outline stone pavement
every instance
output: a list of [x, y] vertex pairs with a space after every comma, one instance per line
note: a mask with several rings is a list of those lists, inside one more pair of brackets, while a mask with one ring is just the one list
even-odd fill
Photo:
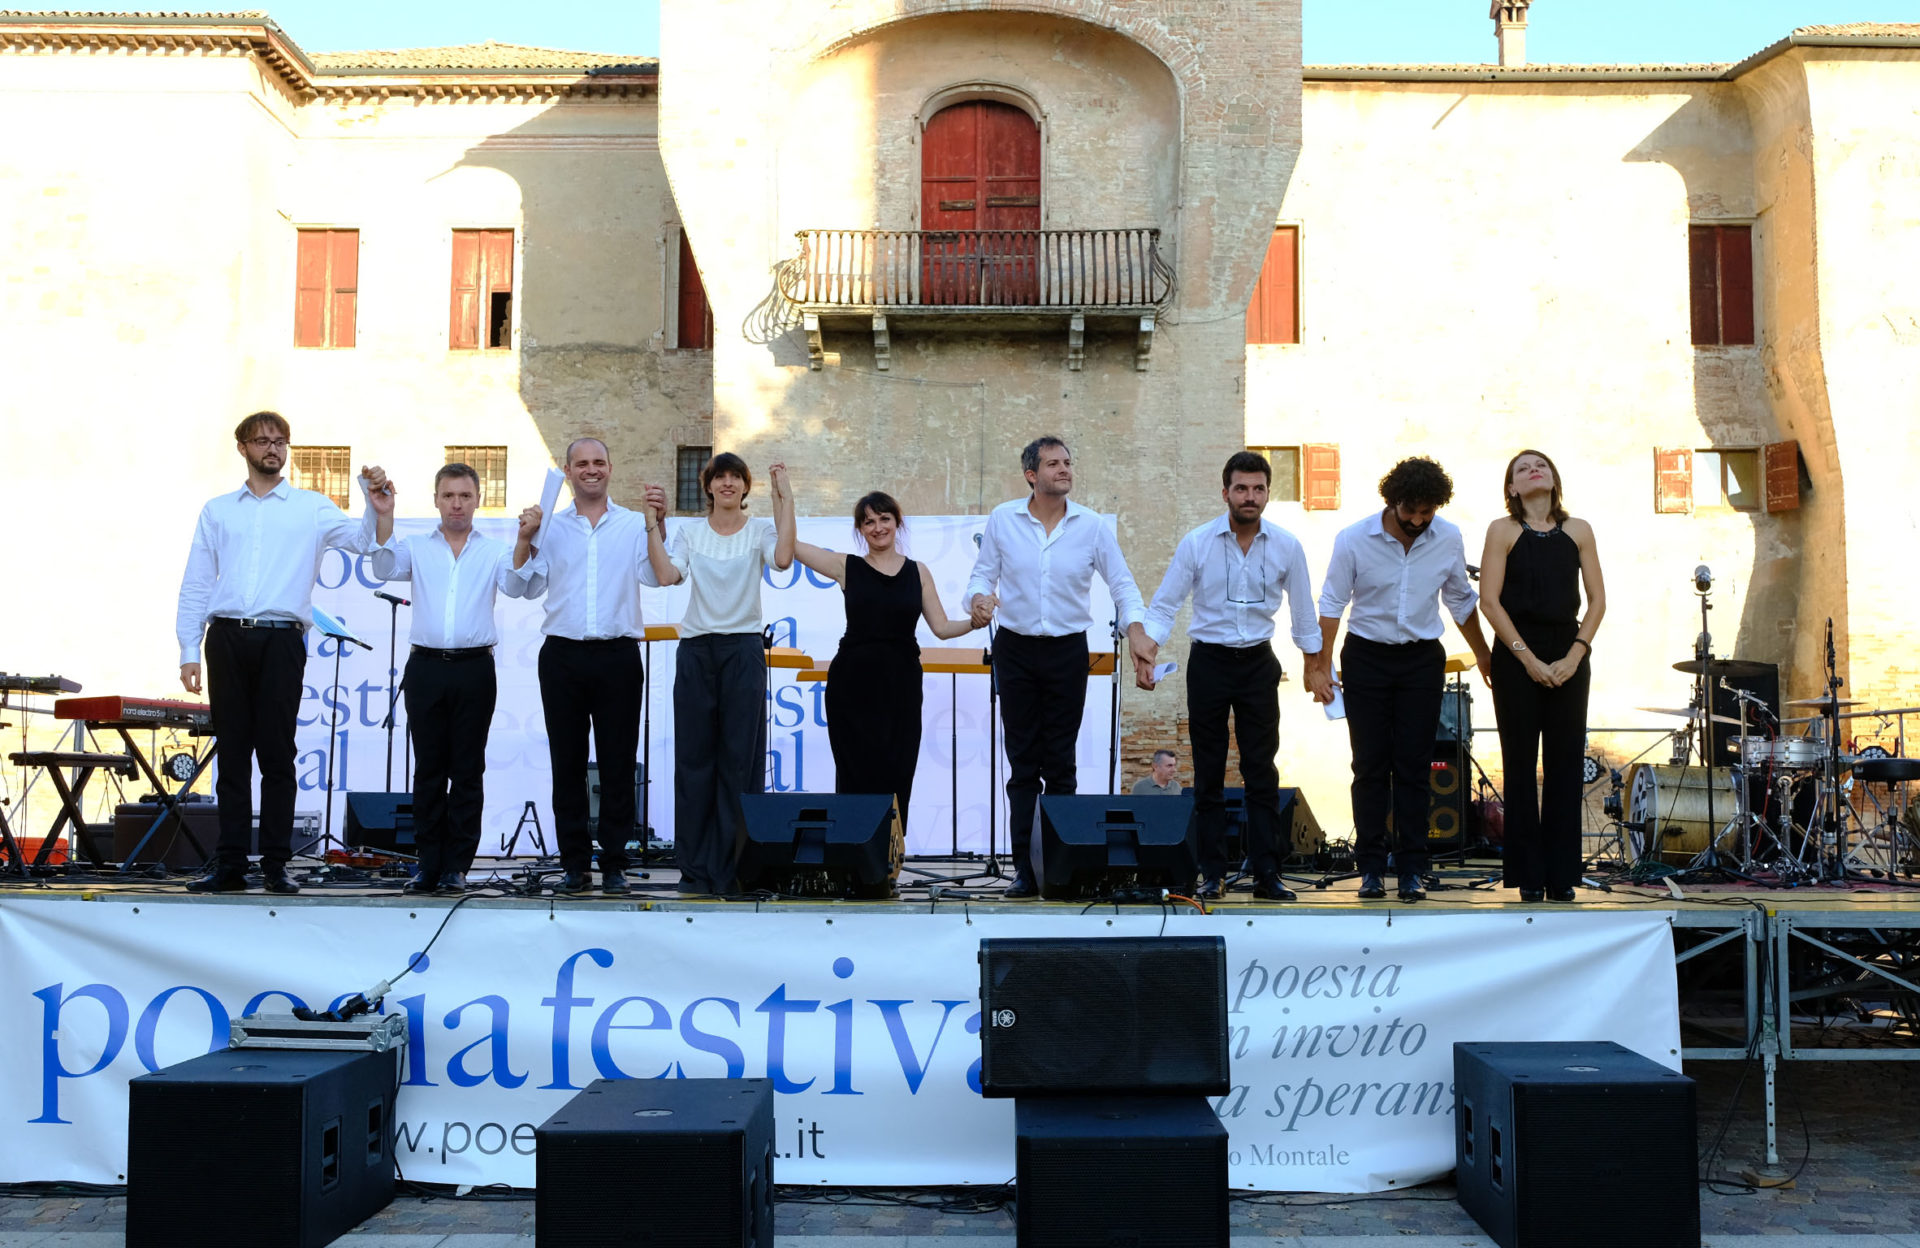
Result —
[[[1920, 1062], [1783, 1062], [1780, 1068], [1779, 1150], [1785, 1170], [1799, 1170], [1794, 1188], [1749, 1191], [1731, 1186], [1701, 1189], [1702, 1227], [1708, 1248], [1753, 1248], [1765, 1237], [1793, 1236], [1808, 1248], [1920, 1248]], [[1232, 1202], [1235, 1248], [1296, 1248], [1376, 1248], [1384, 1241], [1429, 1248], [1490, 1244], [1456, 1203], [1450, 1180], [1417, 1189], [1369, 1196], [1261, 1195]], [[1012, 1248], [1014, 1223], [987, 1191], [867, 1194], [787, 1188], [777, 1210], [776, 1232], [787, 1248], [906, 1248], [910, 1239], [968, 1237], [970, 1248]], [[534, 1210], [531, 1200], [462, 1200], [406, 1196], [337, 1243], [355, 1248], [531, 1248]], [[123, 1241], [124, 1201], [121, 1197], [50, 1196], [37, 1193], [0, 1198], [0, 1248], [117, 1248]], [[1764, 1158], [1760, 1068], [1754, 1065], [1734, 1106], [1739, 1063], [1701, 1062], [1688, 1066], [1699, 1085], [1699, 1128], [1703, 1153], [1733, 1110], [1716, 1175], [1729, 1175]], [[1597, 1188], [1588, 1195], [1592, 1206], [1632, 1197], [1630, 1192]], [[962, 1212], [956, 1206], [988, 1206], [987, 1212]]]

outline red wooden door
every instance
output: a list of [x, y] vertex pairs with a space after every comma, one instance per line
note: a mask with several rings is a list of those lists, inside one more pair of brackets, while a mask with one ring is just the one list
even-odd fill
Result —
[[1037, 232], [1040, 227], [1040, 136], [1037, 124], [1023, 110], [998, 101], [978, 100], [957, 103], [935, 114], [924, 130], [921, 223], [927, 232], [922, 261], [923, 301], [932, 304], [1024, 305], [1038, 302]]

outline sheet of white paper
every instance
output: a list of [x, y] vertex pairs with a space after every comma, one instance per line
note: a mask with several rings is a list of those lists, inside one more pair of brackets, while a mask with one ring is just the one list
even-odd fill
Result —
[[1152, 670], [1152, 681], [1157, 684], [1180, 669], [1178, 663], [1173, 661], [1168, 661], [1155, 666]]
[[543, 488], [540, 505], [542, 514], [541, 523], [533, 544], [536, 550], [544, 548], [544, 539], [556, 507], [565, 474], [562, 469], [554, 468], [548, 470]]
[[1344, 704], [1343, 689], [1339, 682], [1339, 674], [1335, 673], [1335, 677], [1332, 701], [1323, 707], [1327, 719], [1332, 720], [1344, 719], [1346, 715]]

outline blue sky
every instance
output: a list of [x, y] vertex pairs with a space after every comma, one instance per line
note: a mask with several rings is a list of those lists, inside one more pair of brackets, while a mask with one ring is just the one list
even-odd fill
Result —
[[[1920, 0], [1535, 0], [1528, 35], [1529, 60], [1563, 62], [1739, 61], [1801, 25], [1858, 21], [1920, 21]], [[651, 54], [659, 52], [658, 0], [283, 0], [267, 2], [274, 18], [309, 52], [421, 46], [493, 40], [612, 53]], [[1305, 0], [1305, 57], [1309, 63], [1491, 61], [1494, 47], [1487, 0]]]

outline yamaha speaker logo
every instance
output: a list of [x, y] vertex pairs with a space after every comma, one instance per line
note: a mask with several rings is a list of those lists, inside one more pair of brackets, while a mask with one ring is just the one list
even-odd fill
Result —
[[1007, 1008], [993, 1010], [992, 1017], [992, 1026], [999, 1028], [1012, 1028], [1016, 1023], [1018, 1017], [1015, 1010]]

